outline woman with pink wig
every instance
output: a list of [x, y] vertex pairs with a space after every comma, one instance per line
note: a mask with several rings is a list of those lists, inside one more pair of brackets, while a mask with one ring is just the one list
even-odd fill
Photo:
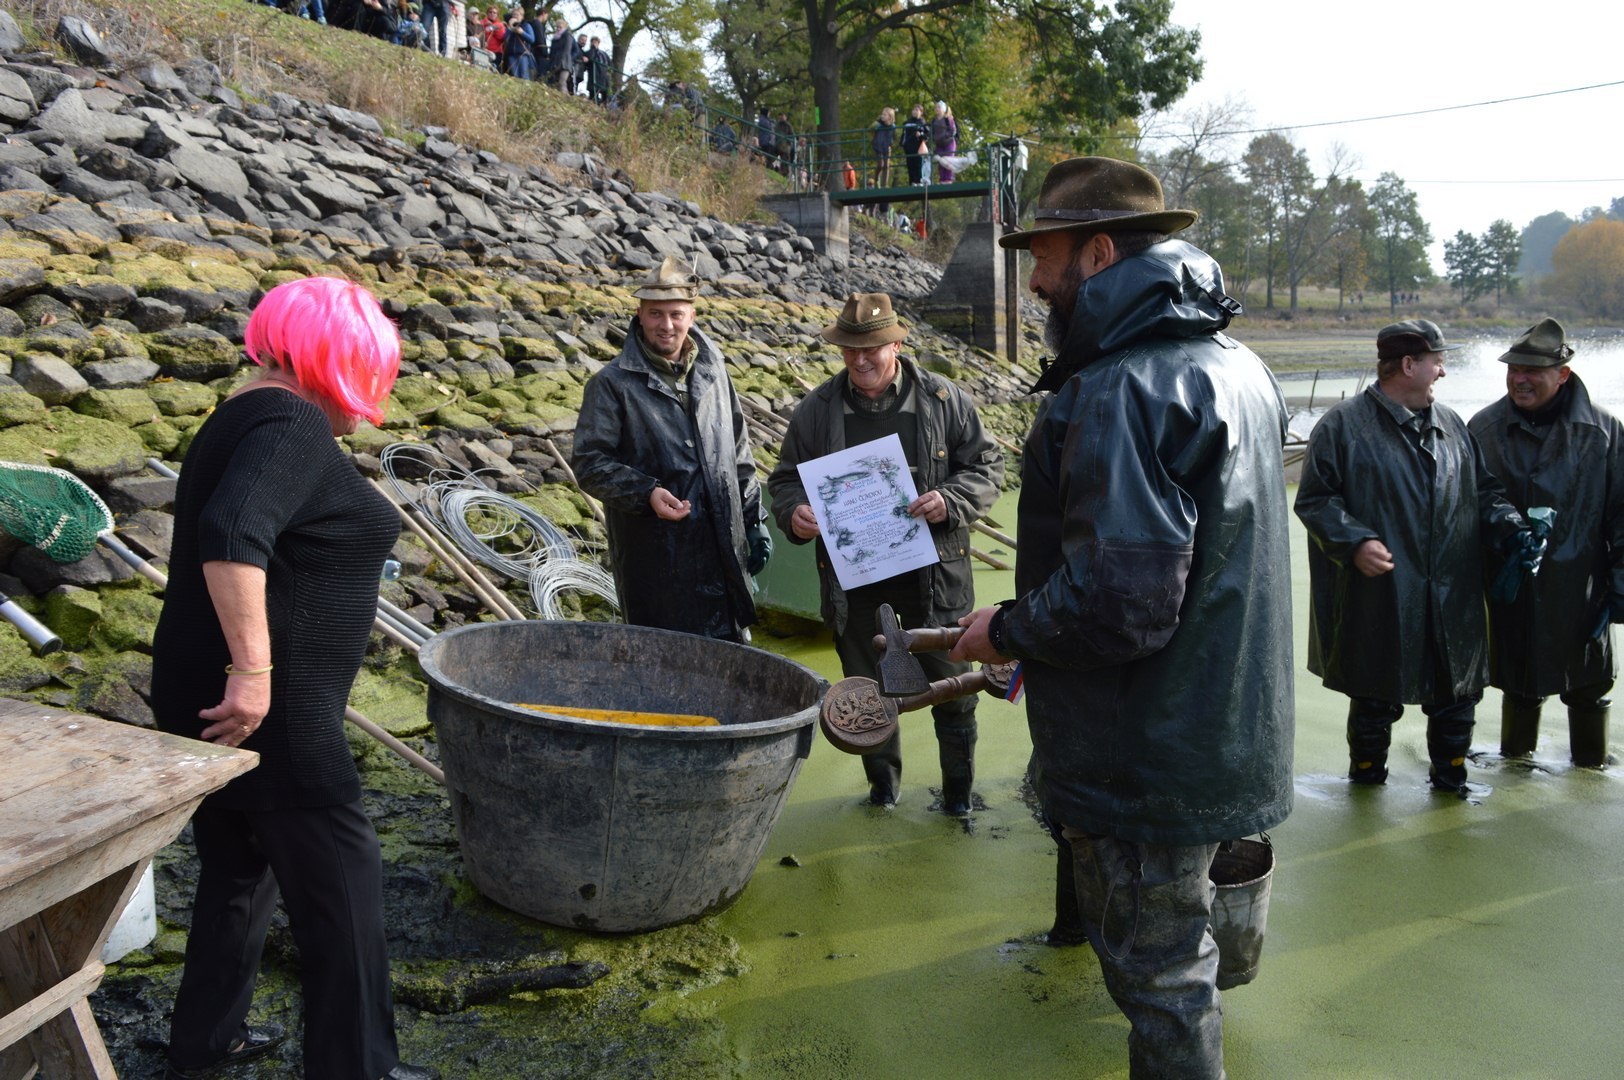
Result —
[[184, 969], [172, 1019], [167, 1080], [192, 1080], [272, 1052], [284, 1038], [282, 1027], [247, 1023], [263, 942], [280, 894], [299, 952], [304, 995], [303, 1074], [310, 1080], [422, 1080], [433, 1071], [399, 1063], [382, 910], [382, 865], [378, 839], [362, 808], [360, 783], [343, 729], [345, 703], [367, 646], [384, 561], [399, 536], [396, 512], [360, 475], [334, 437], [353, 432], [362, 418], [378, 423], [401, 361], [399, 334], [366, 289], [344, 280], [317, 277], [285, 283], [265, 294], [246, 327], [246, 352], [262, 371], [223, 401], [200, 427], [187, 453], [177, 490], [169, 586], [155, 635], [152, 703], [161, 729], [259, 753], [259, 766], [203, 801], [191, 822], [200, 868]]

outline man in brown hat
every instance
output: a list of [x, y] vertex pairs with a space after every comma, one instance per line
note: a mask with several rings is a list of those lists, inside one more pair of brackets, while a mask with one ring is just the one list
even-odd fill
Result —
[[1476, 414], [1469, 425], [1491, 470], [1506, 485], [1509, 501], [1525, 514], [1533, 506], [1549, 506], [1557, 511], [1538, 575], [1523, 582], [1512, 602], [1502, 602], [1491, 593], [1489, 605], [1489, 683], [1502, 690], [1501, 754], [1507, 758], [1530, 755], [1536, 748], [1543, 699], [1557, 693], [1568, 710], [1571, 761], [1577, 766], [1600, 767], [1608, 763], [1609, 695], [1617, 671], [1609, 624], [1624, 620], [1624, 426], [1606, 410], [1592, 402], [1584, 383], [1568, 366], [1573, 352], [1558, 321], [1546, 317], [1529, 329], [1498, 359], [1507, 366], [1507, 395]]
[[746, 628], [756, 621], [750, 576], [761, 572], [773, 547], [763, 519], [753, 453], [739, 402], [716, 345], [694, 325], [699, 279], [685, 262], [668, 256], [633, 295], [640, 301], [620, 355], [587, 382], [574, 436], [573, 467], [581, 487], [605, 505], [610, 552], [622, 613], [627, 622], [737, 641], [749, 639]]
[[[782, 532], [797, 544], [816, 540], [823, 616], [833, 633], [845, 676], [877, 677], [878, 655], [872, 644], [878, 607], [889, 602], [904, 627], [950, 626], [973, 606], [969, 526], [988, 512], [1001, 491], [1003, 456], [984, 431], [972, 401], [951, 382], [899, 356], [906, 334], [886, 293], [851, 294], [835, 323], [822, 331], [822, 338], [840, 347], [845, 369], [810, 392], [797, 406], [769, 484], [772, 509]], [[929, 524], [940, 562], [847, 592], [840, 587], [798, 472], [798, 463], [894, 434], [898, 436], [920, 494], [907, 510]], [[975, 699], [970, 696], [933, 707], [942, 779], [943, 812], [961, 816], [971, 810], [976, 738]], [[862, 758], [873, 805], [892, 806], [897, 802], [901, 773], [900, 740], [895, 736], [879, 750]], [[969, 670], [935, 653], [919, 657], [932, 680]]]
[[1047, 336], [1057, 355], [1035, 388], [1047, 392], [1024, 447], [1015, 600], [974, 613], [954, 658], [1021, 659], [1043, 808], [1070, 845], [1083, 924], [1113, 998], [1130, 1021], [1130, 1073], [1135, 1077], [1222, 1077], [1222, 1023], [1209, 872], [1219, 844], [1279, 824], [1291, 809], [1293, 725], [1288, 515], [1280, 458], [1287, 414], [1271, 373], [1248, 349], [1221, 333], [1240, 307], [1224, 293], [1221, 269], [1207, 254], [1167, 235], [1194, 223], [1195, 212], [1166, 209], [1157, 178], [1137, 165], [1105, 157], [1059, 162], [1045, 177], [1032, 228], [1001, 237], [1002, 245], [1032, 250], [1031, 287], [1051, 309]]
[[1438, 792], [1464, 795], [1475, 708], [1487, 677], [1481, 549], [1486, 546], [1522, 554], [1527, 529], [1458, 413], [1434, 399], [1434, 384], [1445, 376], [1445, 352], [1453, 349], [1437, 326], [1424, 318], [1386, 325], [1377, 335], [1377, 381], [1362, 394], [1336, 404], [1317, 423], [1309, 440], [1295, 510], [1308, 532], [1312, 599], [1308, 669], [1350, 699], [1347, 731], [1353, 784], [1385, 784], [1391, 729], [1407, 704], [1420, 704], [1427, 719], [1430, 784]]

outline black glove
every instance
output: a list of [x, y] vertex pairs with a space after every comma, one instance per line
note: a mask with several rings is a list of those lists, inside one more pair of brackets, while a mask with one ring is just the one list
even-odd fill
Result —
[[773, 552], [773, 541], [764, 521], [759, 521], [746, 529], [749, 551], [746, 569], [752, 577], [762, 572], [769, 561]]

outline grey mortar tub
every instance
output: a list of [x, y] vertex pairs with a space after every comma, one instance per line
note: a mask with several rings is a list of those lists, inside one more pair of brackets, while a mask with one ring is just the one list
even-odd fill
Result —
[[[465, 870], [478, 891], [503, 906], [551, 924], [594, 931], [641, 932], [694, 919], [730, 904], [746, 886], [814, 739], [818, 707], [828, 683], [805, 666], [751, 647], [650, 628], [590, 622], [527, 621], [473, 624], [438, 635], [422, 648], [419, 661], [430, 683], [428, 714], [436, 729]], [[718, 727], [660, 727], [588, 721], [521, 708], [518, 703], [710, 715], [720, 720]]]

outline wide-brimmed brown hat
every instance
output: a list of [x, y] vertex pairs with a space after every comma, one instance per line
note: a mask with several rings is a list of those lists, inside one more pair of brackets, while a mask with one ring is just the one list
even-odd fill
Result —
[[674, 256], [668, 256], [656, 267], [632, 295], [641, 300], [681, 300], [692, 301], [697, 297], [701, 283], [697, 274], [689, 264]]
[[865, 349], [906, 339], [907, 331], [899, 322], [887, 293], [853, 293], [847, 299], [834, 325], [826, 327], [820, 333], [825, 340], [842, 347]]
[[1102, 157], [1081, 157], [1058, 162], [1045, 176], [1031, 228], [999, 237], [1002, 248], [1029, 248], [1032, 236], [1049, 231], [1091, 232], [1128, 230], [1171, 233], [1187, 228], [1199, 218], [1197, 211], [1166, 208], [1162, 185], [1153, 173], [1133, 163]]
[[1499, 357], [1500, 362], [1528, 367], [1555, 367], [1568, 363], [1575, 351], [1565, 340], [1565, 329], [1554, 318], [1545, 317], [1516, 339], [1508, 351]]

